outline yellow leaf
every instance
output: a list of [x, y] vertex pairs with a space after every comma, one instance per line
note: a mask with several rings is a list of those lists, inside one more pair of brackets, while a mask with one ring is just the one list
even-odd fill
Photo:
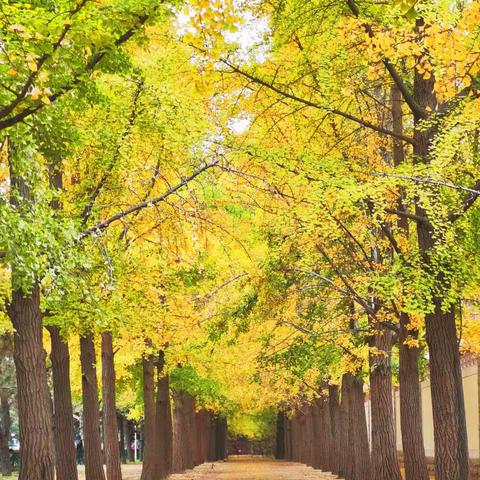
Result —
[[28, 61], [28, 66], [31, 71], [33, 72], [37, 72], [38, 68], [36, 63], [32, 61], [30, 61], [29, 63]]

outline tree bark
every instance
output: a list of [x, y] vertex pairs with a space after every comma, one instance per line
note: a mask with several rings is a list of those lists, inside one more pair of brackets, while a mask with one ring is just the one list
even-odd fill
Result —
[[216, 450], [215, 446], [216, 434], [216, 422], [213, 415], [210, 411], [208, 415], [209, 416], [208, 427], [208, 444], [209, 442], [208, 449], [208, 461], [212, 462], [216, 460]]
[[227, 423], [225, 417], [218, 416], [214, 418], [215, 432], [215, 460], [224, 460], [227, 455], [226, 449], [227, 435]]
[[[312, 403], [311, 407], [312, 417], [312, 436], [313, 440], [312, 449], [312, 467], [316, 469], [322, 468], [321, 467], [319, 458], [321, 454], [320, 449], [322, 448], [321, 441], [321, 434], [319, 422], [319, 410], [318, 405], [316, 399]], [[289, 439], [290, 435], [288, 421], [287, 419], [286, 428], [286, 448], [287, 452], [289, 448]], [[285, 459], [290, 459], [288, 453]]]
[[76, 459], [76, 450], [74, 442], [74, 430], [72, 400], [70, 381], [70, 357], [68, 344], [61, 336], [59, 328], [55, 326], [46, 327], [50, 333], [51, 343], [51, 352], [50, 356], [52, 367], [53, 391], [53, 406], [54, 412], [53, 419], [55, 454], [56, 476], [60, 479], [66, 478], [74, 480], [78, 478]]
[[42, 317], [40, 309], [40, 291], [38, 283], [34, 283], [31, 293], [25, 294], [19, 290], [13, 290], [11, 303], [7, 309], [14, 328], [14, 359], [16, 368], [18, 409], [19, 413], [20, 447], [20, 467], [19, 480], [54, 480], [54, 463], [52, 425], [45, 361], [46, 355], [43, 347], [42, 330]]
[[301, 422], [302, 428], [302, 452], [301, 462], [307, 465], [311, 465], [312, 459], [312, 420], [310, 408], [308, 405], [303, 407], [303, 413]]
[[293, 459], [296, 463], [301, 461], [301, 448], [302, 444], [301, 437], [301, 433], [300, 417], [299, 412], [296, 412], [292, 420], [292, 441]]
[[10, 458], [9, 444], [8, 444], [10, 436], [11, 421], [10, 410], [9, 395], [7, 389], [2, 389], [0, 392], [0, 470], [3, 476], [10, 476], [12, 473], [12, 466]]
[[106, 471], [108, 480], [122, 480], [121, 464], [118, 433], [118, 424], [116, 408], [115, 379], [115, 371], [113, 345], [112, 335], [109, 331], [102, 333], [102, 342], [101, 346], [102, 352], [102, 388], [103, 410], [104, 439]]
[[275, 459], [285, 459], [285, 414], [282, 412], [278, 412], [276, 422], [276, 438]]
[[127, 446], [126, 444], [127, 454], [127, 461], [132, 463], [135, 461], [134, 454], [134, 449], [132, 448], [132, 444], [134, 441], [134, 431], [133, 422], [126, 419], [125, 418], [126, 425], [125, 423], [126, 431], [126, 438]]
[[420, 383], [418, 368], [419, 351], [419, 347], [410, 347], [404, 343], [410, 333], [407, 328], [410, 322], [407, 314], [402, 313], [400, 325], [399, 366], [400, 410], [400, 416], [405, 473], [407, 480], [428, 480], [429, 476], [426, 461], [422, 427], [422, 413]]
[[[185, 424], [187, 420], [186, 415], [186, 393], [181, 390], [175, 390], [173, 396], [174, 402], [173, 407], [173, 450], [172, 473], [178, 473], [183, 472], [186, 468], [187, 462], [185, 449], [186, 441], [186, 431]], [[216, 448], [217, 444], [215, 441], [215, 460], [217, 460], [217, 452]], [[217, 430], [215, 428], [215, 439], [217, 438], [216, 435]]]
[[156, 429], [156, 412], [155, 389], [155, 358], [151, 355], [143, 359], [143, 382], [144, 404], [144, 432], [143, 462], [141, 480], [157, 480], [158, 468], [158, 447]]
[[186, 462], [185, 467], [187, 469], [192, 469], [195, 465], [195, 460], [196, 442], [197, 436], [196, 432], [195, 415], [195, 398], [187, 393], [185, 396], [185, 443], [184, 447], [185, 449], [185, 458]]
[[87, 334], [80, 337], [80, 344], [82, 379], [83, 413], [84, 446], [85, 450], [85, 472], [86, 480], [105, 480], [105, 476], [103, 466], [103, 459], [99, 427], [100, 423], [98, 388], [96, 365], [96, 358], [93, 334]]
[[373, 346], [380, 352], [378, 354], [370, 353], [369, 359], [370, 365], [370, 388], [372, 415], [372, 446], [371, 455], [372, 467], [371, 471], [373, 480], [401, 480], [398, 457], [396, 448], [394, 422], [392, 395], [391, 351], [393, 340], [393, 333], [387, 329], [374, 332]]
[[331, 458], [330, 454], [332, 449], [331, 421], [329, 403], [328, 398], [321, 398], [320, 401], [321, 420], [322, 438], [323, 450], [321, 458], [322, 462], [321, 469], [326, 472], [331, 471], [331, 467], [330, 462]]
[[[287, 417], [285, 417], [285, 460], [291, 461], [292, 460], [291, 433], [291, 419]], [[316, 438], [315, 435], [314, 438]], [[315, 462], [315, 457], [314, 460]]]
[[340, 407], [338, 389], [337, 385], [330, 385], [328, 389], [329, 391], [329, 410], [330, 416], [331, 438], [331, 447], [329, 464], [331, 472], [338, 475], [340, 470], [340, 462], [339, 460], [341, 447], [340, 434]]
[[351, 377], [349, 381], [350, 385], [349, 406], [351, 428], [349, 426], [349, 431], [352, 437], [351, 443], [352, 447], [351, 453], [353, 458], [353, 471], [352, 478], [355, 480], [371, 480], [371, 474], [370, 447], [369, 445], [364, 393], [363, 389], [364, 385], [364, 381], [348, 373]]
[[117, 411], [117, 422], [119, 433], [119, 447], [121, 463], [123, 464], [126, 463], [126, 449], [125, 445], [126, 429], [126, 421], [125, 416], [121, 413]]
[[169, 384], [169, 380], [168, 376], [164, 374], [164, 353], [160, 351], [158, 363], [157, 391], [156, 414], [157, 446], [157, 454], [159, 458], [159, 464], [158, 479], [166, 478], [170, 473], [172, 466], [172, 444], [173, 438], [171, 412]]
[[340, 465], [339, 472], [339, 476], [347, 480], [351, 480], [353, 468], [353, 443], [351, 444], [351, 438], [349, 425], [351, 396], [351, 374], [345, 374], [342, 376], [341, 395], [340, 412], [341, 426], [340, 435], [342, 447], [340, 451], [339, 459]]

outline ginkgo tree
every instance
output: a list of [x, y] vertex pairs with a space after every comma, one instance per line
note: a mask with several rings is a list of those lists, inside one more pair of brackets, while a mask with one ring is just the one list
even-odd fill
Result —
[[[97, 364], [101, 349], [104, 438], [107, 480], [121, 479], [115, 410], [120, 403], [145, 424], [144, 480], [155, 480], [204, 460], [208, 419], [224, 442], [224, 415], [239, 411], [260, 420], [275, 408], [290, 414], [296, 458], [349, 478], [400, 479], [390, 392], [398, 360], [404, 465], [409, 480], [428, 479], [421, 427], [420, 381], [422, 350], [428, 348], [435, 430], [436, 472], [438, 480], [467, 480], [468, 456], [459, 351], [474, 350], [479, 336], [474, 323], [467, 321], [461, 343], [457, 331], [462, 298], [476, 301], [478, 242], [478, 28], [480, 11], [477, 2], [392, 2], [390, 6], [352, 1], [219, 2], [79, 1], [2, 3], [0, 87], [1, 173], [3, 202], [0, 206], [2, 292], [13, 327], [21, 443], [21, 479], [77, 478], [73, 444], [72, 396], [82, 392], [87, 480], [103, 480]], [[42, 326], [50, 332], [54, 414], [52, 426]], [[372, 404], [372, 446], [369, 450], [363, 399], [364, 383], [369, 387]], [[314, 454], [308, 446], [318, 418], [325, 428]], [[340, 455], [339, 444], [349, 444], [354, 452], [349, 458]], [[246, 53], [249, 34], [258, 39]], [[75, 355], [69, 372], [69, 344]]]

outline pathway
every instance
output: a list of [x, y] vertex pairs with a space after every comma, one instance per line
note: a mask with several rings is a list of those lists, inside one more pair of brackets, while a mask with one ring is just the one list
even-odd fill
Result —
[[266, 458], [250, 456], [232, 456], [225, 462], [207, 463], [199, 466], [194, 469], [183, 474], [172, 475], [169, 480], [329, 480], [339, 478], [331, 474], [324, 473], [302, 464], [282, 461], [277, 461]]
[[[182, 474], [175, 474], [170, 476], [168, 480], [326, 480], [337, 479], [338, 477], [315, 470], [302, 464], [282, 461], [277, 461], [266, 458], [254, 456], [232, 456], [225, 462], [209, 462], [199, 466]], [[139, 480], [141, 472], [141, 465], [122, 465], [123, 476], [123, 480]], [[84, 480], [82, 472], [79, 479]]]

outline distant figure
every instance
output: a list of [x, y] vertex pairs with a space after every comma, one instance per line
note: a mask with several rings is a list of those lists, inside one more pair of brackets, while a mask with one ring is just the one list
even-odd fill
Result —
[[82, 465], [84, 464], [84, 449], [83, 442], [81, 438], [79, 438], [76, 443], [76, 452], [77, 464]]

